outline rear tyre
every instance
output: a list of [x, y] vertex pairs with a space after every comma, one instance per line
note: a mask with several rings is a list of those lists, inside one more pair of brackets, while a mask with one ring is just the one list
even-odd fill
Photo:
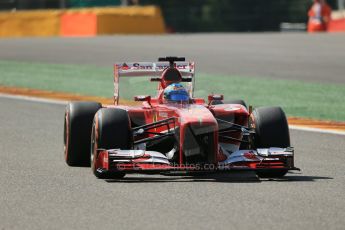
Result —
[[235, 100], [222, 101], [220, 100], [215, 100], [211, 102], [211, 105], [226, 104], [240, 104], [244, 106], [246, 109], [247, 107], [247, 106], [245, 102], [243, 101], [245, 100], [237, 99]]
[[[255, 109], [252, 114], [253, 115], [252, 120], [253, 125], [255, 128], [255, 139], [254, 144], [256, 148], [265, 148], [274, 147], [285, 148], [290, 146], [290, 138], [288, 125], [286, 117], [284, 111], [279, 107], [261, 107]], [[285, 170], [268, 170], [258, 171], [257, 174], [259, 177], [266, 178], [275, 178], [282, 177], [289, 171], [284, 169]]]
[[90, 166], [89, 150], [91, 141], [91, 133], [92, 123], [94, 115], [102, 106], [100, 103], [94, 102], [70, 102], [66, 107], [64, 123], [64, 152], [65, 162], [70, 166]]
[[123, 178], [126, 174], [123, 172], [100, 172], [97, 170], [99, 166], [97, 166], [97, 149], [131, 149], [132, 143], [130, 121], [127, 111], [121, 109], [107, 108], [103, 108], [98, 111], [95, 115], [93, 124], [92, 128], [91, 143], [91, 152], [92, 170], [94, 174], [97, 178], [106, 179], [116, 179]]

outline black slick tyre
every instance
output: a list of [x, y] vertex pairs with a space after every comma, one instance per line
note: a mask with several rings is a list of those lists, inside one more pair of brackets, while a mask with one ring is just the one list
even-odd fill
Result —
[[100, 103], [94, 102], [71, 102], [66, 106], [64, 124], [64, 154], [65, 162], [70, 166], [90, 166], [90, 159], [89, 155], [91, 140], [91, 133], [93, 118], [95, 114], [102, 106]]
[[[259, 107], [254, 110], [252, 114], [252, 121], [256, 133], [254, 142], [255, 148], [265, 148], [274, 147], [285, 148], [290, 146], [290, 138], [288, 125], [286, 117], [284, 111], [279, 107]], [[257, 176], [264, 178], [273, 178], [282, 177], [286, 174], [288, 170], [283, 169], [281, 170], [269, 170], [257, 171]]]
[[132, 141], [131, 132], [130, 119], [126, 110], [113, 108], [103, 108], [98, 111], [95, 115], [93, 124], [92, 128], [91, 143], [91, 152], [92, 170], [94, 174], [97, 178], [106, 179], [118, 179], [124, 177], [126, 173], [120, 172], [103, 172], [98, 169], [96, 165], [97, 154], [97, 149], [121, 149], [126, 150], [132, 148]]

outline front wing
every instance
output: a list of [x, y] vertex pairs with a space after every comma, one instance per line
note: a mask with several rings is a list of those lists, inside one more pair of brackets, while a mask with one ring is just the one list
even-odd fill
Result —
[[239, 150], [229, 155], [226, 160], [215, 164], [192, 164], [183, 164], [171, 163], [165, 155], [158, 152], [141, 150], [99, 149], [96, 156], [95, 167], [98, 173], [115, 172], [151, 174], [182, 173], [193, 173], [197, 172], [218, 173], [232, 171], [243, 171], [278, 170], [300, 170], [294, 166], [294, 152], [293, 148], [265, 148], [267, 149], [245, 150]]

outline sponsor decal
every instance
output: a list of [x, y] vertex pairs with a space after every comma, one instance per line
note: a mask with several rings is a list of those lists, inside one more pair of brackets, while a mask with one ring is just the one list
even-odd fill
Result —
[[[184, 70], [188, 69], [188, 66], [190, 66], [186, 63], [180, 64], [174, 63], [174, 67], [180, 70]], [[169, 64], [161, 63], [157, 64], [156, 66], [158, 70], [163, 70], [168, 67], [169, 67]]]
[[[124, 70], [122, 71], [131, 70], [155, 70], [162, 71], [169, 67], [169, 64], [167, 63], [159, 63], [141, 62], [136, 62], [132, 63], [128, 63], [118, 64], [119, 69]], [[186, 63], [175, 63], [175, 68], [179, 69], [180, 70], [189, 70], [191, 71], [194, 67], [195, 66], [190, 66], [190, 63]]]
[[152, 64], [148, 64], [134, 63], [126, 64], [128, 63], [122, 63], [124, 64], [120, 65], [120, 69], [125, 71], [126, 70], [152, 70], [153, 68]]
[[129, 67], [128, 66], [126, 63], [123, 63], [121, 69], [124, 70], [128, 70]]
[[139, 63], [133, 63], [133, 68], [131, 69], [140, 70], [152, 70], [153, 68], [153, 66], [151, 65], [142, 65]]
[[177, 65], [175, 62], [175, 68], [180, 69], [187, 69], [188, 65], [186, 64]]

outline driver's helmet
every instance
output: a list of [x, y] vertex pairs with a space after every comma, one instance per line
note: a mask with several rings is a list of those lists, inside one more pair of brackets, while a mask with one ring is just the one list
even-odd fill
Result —
[[169, 102], [188, 102], [189, 100], [189, 95], [187, 91], [183, 86], [182, 84], [178, 83], [172, 83], [164, 89], [164, 96], [163, 94], [164, 100], [165, 100]]

